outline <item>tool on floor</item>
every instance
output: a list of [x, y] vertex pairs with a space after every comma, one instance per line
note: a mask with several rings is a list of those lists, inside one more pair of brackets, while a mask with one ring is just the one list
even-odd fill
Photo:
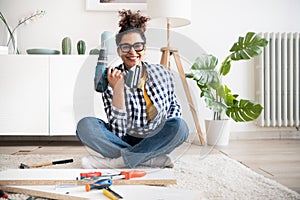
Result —
[[109, 188], [104, 188], [103, 190], [103, 194], [110, 199], [113, 200], [123, 199], [123, 197], [108, 187]]
[[80, 173], [80, 179], [83, 180], [96, 180], [101, 179], [104, 177], [108, 177], [114, 180], [119, 179], [125, 179], [127, 180], [133, 178], [137, 178], [142, 177], [146, 175], [146, 172], [142, 170], [130, 170], [128, 171], [122, 171], [118, 174], [103, 174], [100, 172], [94, 172]]
[[32, 168], [36, 168], [46, 166], [48, 166], [60, 164], [64, 164], [73, 162], [73, 159], [68, 159], [64, 160], [55, 161], [43, 163], [28, 165], [27, 165], [23, 163], [21, 163], [19, 168], [22, 169]]
[[8, 199], [8, 195], [2, 190], [0, 190], [0, 198]]
[[83, 179], [90, 179], [94, 177], [101, 177], [102, 175], [102, 173], [100, 172], [88, 172], [86, 173], [80, 173], [80, 177], [81, 181]]
[[[124, 179], [128, 180], [132, 178], [137, 178], [142, 177], [146, 175], [146, 172], [141, 170], [131, 170], [127, 171], [122, 171], [118, 174], [108, 174], [104, 175], [100, 172], [96, 172], [80, 173], [81, 180], [97, 180], [97, 181], [91, 184], [86, 184], [86, 190], [87, 192], [91, 190], [92, 189], [103, 189], [103, 194], [112, 200], [122, 199], [123, 197], [108, 187], [113, 184], [112, 183], [112, 179]], [[96, 179], [100, 179], [105, 177], [111, 177], [109, 178], [104, 179], [100, 180]]]
[[108, 175], [106, 176], [110, 176], [113, 179], [128, 179], [126, 180], [133, 178], [137, 178], [142, 177], [146, 175], [146, 172], [142, 170], [131, 170], [129, 171], [122, 171], [118, 174]]
[[86, 192], [88, 192], [93, 189], [102, 189], [107, 188], [112, 185], [112, 180], [109, 178], [104, 178], [106, 179], [98, 180], [97, 182], [90, 184], [86, 184], [85, 186]]
[[90, 184], [86, 184], [85, 186], [86, 192], [88, 192], [93, 189], [101, 189], [103, 190], [103, 194], [109, 198], [113, 200], [116, 200], [124, 198], [116, 192], [112, 190], [109, 186], [113, 185], [112, 184], [112, 180], [109, 178], [105, 178], [101, 180], [98, 180], [97, 182]]

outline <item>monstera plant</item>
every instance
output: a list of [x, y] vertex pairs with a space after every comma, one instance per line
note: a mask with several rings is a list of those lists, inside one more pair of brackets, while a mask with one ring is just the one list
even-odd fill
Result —
[[214, 55], [202, 55], [197, 58], [190, 69], [190, 73], [186, 73], [186, 77], [193, 79], [196, 83], [200, 90], [200, 95], [204, 100], [208, 108], [214, 112], [214, 120], [218, 120], [223, 119], [224, 113], [230, 118], [237, 122], [246, 122], [255, 120], [261, 114], [263, 107], [259, 104], [251, 100], [238, 98], [239, 94], [233, 94], [229, 87], [222, 83], [222, 77], [228, 75], [231, 68], [232, 62], [242, 60], [248, 60], [262, 53], [262, 47], [264, 47], [268, 44], [267, 40], [260, 37], [256, 34], [252, 32], [248, 32], [245, 37], [239, 37], [238, 41], [234, 43], [230, 50], [230, 53], [221, 64], [219, 68], [217, 68], [218, 60]]

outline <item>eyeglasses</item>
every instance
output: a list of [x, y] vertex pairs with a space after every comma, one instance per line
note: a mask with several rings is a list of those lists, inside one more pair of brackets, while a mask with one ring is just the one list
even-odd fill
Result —
[[133, 44], [132, 45], [127, 43], [122, 44], [118, 44], [120, 45], [118, 46], [122, 52], [123, 53], [128, 53], [130, 52], [132, 47], [133, 47], [133, 48], [136, 52], [140, 52], [144, 50], [145, 44], [144, 42], [137, 42]]

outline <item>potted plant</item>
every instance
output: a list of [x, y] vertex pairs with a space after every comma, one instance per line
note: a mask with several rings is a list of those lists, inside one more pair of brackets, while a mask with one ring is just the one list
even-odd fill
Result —
[[[238, 99], [239, 94], [233, 94], [228, 86], [222, 83], [222, 77], [227, 75], [230, 71], [232, 61], [248, 60], [262, 53], [261, 48], [266, 46], [269, 42], [265, 39], [260, 37], [256, 34], [252, 32], [248, 32], [245, 37], [239, 37], [238, 42], [234, 43], [230, 50], [230, 54], [224, 59], [219, 68], [217, 68], [218, 60], [215, 56], [205, 54], [197, 57], [190, 69], [190, 73], [186, 73], [186, 77], [193, 79], [196, 83], [200, 90], [200, 97], [204, 99], [207, 107], [215, 113], [213, 119], [215, 123], [221, 124], [219, 129], [216, 125], [210, 124], [213, 122], [206, 122], [207, 136], [207, 140], [211, 139], [212, 135], [210, 135], [209, 130], [217, 130], [216, 137], [225, 136], [225, 140], [221, 140], [218, 144], [216, 139], [213, 141], [207, 141], [208, 145], [220, 144], [218, 145], [224, 145], [228, 144], [229, 134], [229, 130], [228, 125], [222, 123], [229, 123], [228, 120], [223, 120], [230, 118], [237, 122], [247, 122], [252, 121], [258, 118], [262, 111], [263, 107], [259, 104], [251, 100], [245, 99]], [[221, 133], [220, 130], [225, 130], [228, 132], [227, 136]]]

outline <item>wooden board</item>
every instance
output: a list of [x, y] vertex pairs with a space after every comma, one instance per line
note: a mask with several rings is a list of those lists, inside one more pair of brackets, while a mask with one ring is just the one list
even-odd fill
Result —
[[[116, 186], [111, 186], [110, 188], [122, 196], [124, 200], [155, 200], [180, 200], [184, 199], [193, 200], [198, 200], [207, 199], [205, 194], [198, 191], [194, 191], [182, 189], [169, 188], [165, 187], [152, 186], [136, 185], [118, 185]], [[79, 186], [68, 188], [55, 188], [55, 186], [48, 185], [46, 186], [11, 186], [4, 188], [0, 187], [2, 190], [10, 192], [9, 191], [27, 194], [33, 196], [55, 199], [64, 200], [85, 200], [89, 199], [92, 200], [96, 199], [103, 200], [108, 200], [108, 197], [104, 196], [102, 190], [91, 190], [90, 192], [86, 192], [83, 186]], [[10, 190], [4, 190], [9, 188]]]
[[[102, 172], [102, 174], [117, 174], [123, 170], [109, 169], [59, 169], [37, 169], [11, 169], [0, 172], [0, 189], [8, 192], [21, 193], [37, 197], [64, 200], [104, 199], [103, 200], [109, 199], [103, 194], [102, 190], [95, 189], [88, 192], [85, 191], [85, 182], [76, 180], [82, 172]], [[155, 199], [168, 200], [195, 199], [193, 200], [204, 199], [204, 195], [197, 191], [191, 191], [183, 189], [179, 189], [163, 187], [157, 187], [157, 185], [162, 185], [177, 184], [172, 169], [144, 169], [147, 174], [146, 176], [129, 180], [114, 180], [113, 184], [110, 188], [122, 196], [124, 200], [137, 200], [141, 199], [146, 200], [151, 200]]]
[[[68, 184], [73, 184], [82, 185], [88, 183], [85, 181], [81, 181], [79, 175], [83, 172], [99, 172], [99, 171], [103, 174], [116, 174], [123, 170], [109, 169], [8, 169], [0, 172], [0, 185], [19, 185], [17, 186], [26, 185], [45, 185]], [[147, 172], [146, 176], [139, 178], [133, 178], [129, 180], [125, 180], [121, 179], [117, 180], [113, 180], [113, 185], [165, 185], [176, 184], [176, 180], [173, 173], [170, 169], [143, 169]]]

